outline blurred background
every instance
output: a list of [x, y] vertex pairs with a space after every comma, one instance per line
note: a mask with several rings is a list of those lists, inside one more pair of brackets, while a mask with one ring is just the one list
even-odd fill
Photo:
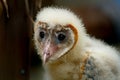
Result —
[[32, 39], [33, 37], [33, 21], [31, 20], [35, 20], [36, 13], [42, 8], [47, 6], [54, 6], [66, 8], [70, 9], [78, 15], [82, 20], [86, 29], [88, 34], [102, 40], [110, 45], [116, 47], [119, 51], [120, 49], [120, 0], [0, 0], [0, 80], [41, 80], [43, 76], [44, 68], [43, 70], [41, 61], [34, 48], [34, 44]]

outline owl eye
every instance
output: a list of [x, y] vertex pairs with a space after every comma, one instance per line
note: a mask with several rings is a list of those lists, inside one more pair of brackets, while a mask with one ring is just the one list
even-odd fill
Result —
[[39, 35], [42, 40], [45, 36], [45, 32], [43, 31], [42, 30], [39, 34]]
[[59, 41], [61, 41], [65, 40], [66, 36], [64, 33], [59, 33], [57, 38], [58, 38]]

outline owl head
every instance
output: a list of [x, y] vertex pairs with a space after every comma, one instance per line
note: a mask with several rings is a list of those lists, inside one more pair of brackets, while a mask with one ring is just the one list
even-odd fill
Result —
[[78, 44], [79, 40], [84, 41], [82, 40], [85, 30], [82, 26], [84, 26], [83, 25], [79, 19], [74, 13], [67, 9], [60, 8], [46, 7], [48, 8], [44, 8], [37, 14], [36, 19], [34, 26], [34, 37], [35, 45], [38, 51], [38, 53], [41, 57], [44, 63], [51, 61], [53, 61], [61, 57], [65, 54], [69, 54], [69, 50], [70, 52]]

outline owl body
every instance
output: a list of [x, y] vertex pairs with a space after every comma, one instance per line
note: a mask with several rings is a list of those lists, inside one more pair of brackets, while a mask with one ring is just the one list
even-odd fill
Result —
[[35, 30], [34, 38], [35, 44], [38, 51], [39, 56], [40, 55], [43, 62], [43, 65], [45, 69], [47, 79], [43, 79], [46, 80], [120, 80], [120, 61], [119, 52], [117, 51], [112, 47], [108, 45], [101, 41], [89, 36], [86, 32], [84, 26], [79, 18], [72, 12], [70, 10], [58, 8], [48, 7], [49, 8], [45, 8], [38, 13], [35, 25], [34, 32]]
[[[119, 80], [120, 78], [120, 59], [118, 54], [115, 53], [119, 53], [116, 50], [103, 43], [100, 41], [93, 39], [91, 40], [86, 42], [85, 48], [84, 49], [82, 53], [80, 52], [82, 51], [76, 51], [76, 53], [74, 53], [75, 51], [73, 53], [71, 52], [65, 55], [61, 58], [57, 60], [54, 62], [46, 64], [45, 70], [46, 69], [50, 77], [49, 79], [52, 80]], [[85, 55], [80, 55], [83, 54]], [[81, 56], [83, 57], [78, 57]]]

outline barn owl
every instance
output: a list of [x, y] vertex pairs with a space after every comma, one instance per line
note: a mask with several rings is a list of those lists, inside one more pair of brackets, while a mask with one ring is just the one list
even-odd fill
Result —
[[80, 18], [77, 16], [71, 11], [67, 9], [52, 7], [46, 7], [48, 8], [44, 8], [39, 12], [38, 12], [34, 26], [34, 39], [36, 48], [43, 62], [43, 65], [45, 69], [47, 79], [43, 79], [46, 80], [120, 80], [120, 61], [119, 52], [114, 48], [108, 45], [101, 41], [89, 36], [90, 35], [86, 33], [86, 30]]

